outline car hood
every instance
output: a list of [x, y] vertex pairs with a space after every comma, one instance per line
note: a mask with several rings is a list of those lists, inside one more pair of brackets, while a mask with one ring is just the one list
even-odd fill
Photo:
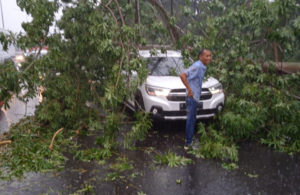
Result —
[[[181, 77], [175, 76], [148, 76], [146, 81], [145, 84], [147, 85], [164, 88], [172, 89], [185, 88], [185, 87], [180, 78]], [[216, 79], [212, 77], [208, 77], [210, 78], [205, 79], [202, 85], [203, 88], [206, 88], [211, 87], [219, 83], [220, 82]]]

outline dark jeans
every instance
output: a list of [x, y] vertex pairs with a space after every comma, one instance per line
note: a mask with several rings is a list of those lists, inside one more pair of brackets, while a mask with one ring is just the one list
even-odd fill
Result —
[[187, 119], [186, 122], [186, 145], [190, 145], [192, 141], [194, 133], [195, 126], [196, 120], [197, 108], [198, 104], [197, 101], [190, 97], [187, 97], [186, 100]]

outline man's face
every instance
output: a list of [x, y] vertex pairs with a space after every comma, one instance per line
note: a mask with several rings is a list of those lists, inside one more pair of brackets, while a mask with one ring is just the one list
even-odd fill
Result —
[[204, 65], [207, 65], [211, 62], [212, 58], [211, 52], [208, 50], [204, 50], [202, 54], [203, 55], [199, 55], [201, 56], [199, 57], [201, 61]]

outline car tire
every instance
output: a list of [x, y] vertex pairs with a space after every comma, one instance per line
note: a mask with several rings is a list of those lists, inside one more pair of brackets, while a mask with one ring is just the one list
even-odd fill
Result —
[[136, 94], [135, 99], [135, 110], [138, 111], [145, 111], [144, 103], [142, 95], [140, 91]]

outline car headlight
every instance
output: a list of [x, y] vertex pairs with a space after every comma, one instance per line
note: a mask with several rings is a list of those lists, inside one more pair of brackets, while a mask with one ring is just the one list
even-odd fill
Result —
[[170, 91], [170, 89], [162, 88], [158, 88], [149, 86], [145, 86], [146, 91], [148, 95], [153, 96], [168, 96]]
[[16, 55], [14, 59], [14, 61], [19, 62], [17, 63], [21, 63], [25, 61], [25, 56], [23, 55]]
[[212, 95], [222, 93], [223, 91], [222, 84], [218, 83], [218, 84], [213, 86], [209, 88], [209, 92], [210, 91]]

